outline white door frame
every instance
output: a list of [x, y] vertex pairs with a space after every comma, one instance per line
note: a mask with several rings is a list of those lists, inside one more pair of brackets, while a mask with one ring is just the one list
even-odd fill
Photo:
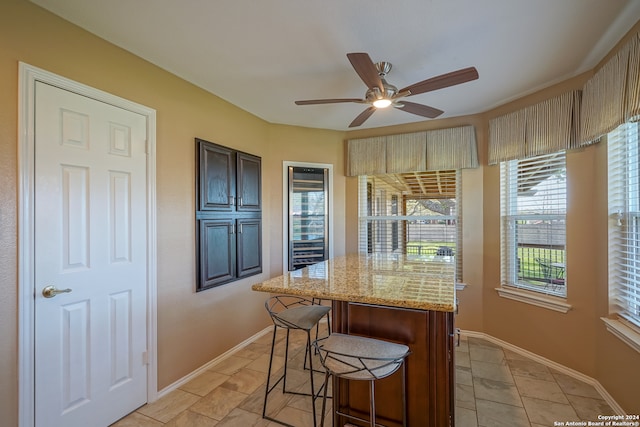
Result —
[[73, 81], [27, 64], [19, 62], [18, 128], [18, 277], [18, 329], [19, 427], [35, 427], [35, 341], [35, 313], [34, 250], [35, 246], [34, 207], [35, 142], [34, 135], [35, 85], [38, 81], [140, 114], [147, 118], [147, 308], [147, 353], [148, 359], [147, 402], [157, 400], [157, 267], [156, 220], [156, 111], [147, 107]]

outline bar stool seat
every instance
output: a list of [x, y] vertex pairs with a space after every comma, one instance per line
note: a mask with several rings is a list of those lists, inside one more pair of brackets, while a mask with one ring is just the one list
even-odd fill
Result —
[[328, 379], [331, 375], [350, 380], [365, 380], [370, 382], [370, 413], [369, 421], [334, 409], [337, 414], [357, 421], [369, 423], [371, 427], [377, 426], [375, 408], [375, 381], [390, 376], [402, 366], [402, 390], [403, 426], [407, 426], [406, 401], [405, 359], [410, 353], [408, 346], [382, 340], [351, 335], [333, 333], [327, 337], [314, 341], [314, 345], [319, 353], [321, 362], [326, 371], [325, 377], [321, 424], [324, 425]]
[[[265, 301], [265, 306], [274, 324], [273, 334], [262, 416], [266, 419], [285, 425], [290, 425], [266, 415], [268, 396], [282, 380], [283, 393], [301, 394], [311, 396], [314, 427], [316, 425], [315, 401], [322, 391], [322, 386], [316, 393], [314, 383], [314, 371], [312, 359], [312, 345], [310, 331], [317, 327], [320, 320], [329, 313], [330, 307], [317, 304], [313, 301], [302, 297], [290, 296], [273, 296]], [[295, 392], [286, 389], [289, 342], [290, 330], [304, 330], [307, 336], [305, 352], [304, 368], [306, 369], [306, 361], [308, 355], [309, 362], [310, 384], [310, 393]], [[274, 383], [270, 385], [275, 342], [278, 327], [286, 330], [286, 338], [283, 373]]]
[[294, 329], [310, 330], [316, 326], [322, 318], [330, 311], [330, 307], [319, 305], [305, 305], [292, 308], [289, 308], [279, 313], [273, 313], [272, 318], [280, 327]]

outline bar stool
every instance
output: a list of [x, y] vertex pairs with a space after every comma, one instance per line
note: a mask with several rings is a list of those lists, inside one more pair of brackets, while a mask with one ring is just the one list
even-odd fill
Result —
[[[262, 417], [284, 425], [288, 424], [267, 416], [266, 412], [269, 393], [282, 381], [283, 385], [283, 393], [287, 393], [311, 396], [312, 400], [312, 410], [315, 427], [316, 423], [315, 401], [322, 391], [322, 386], [316, 394], [314, 384], [314, 372], [312, 358], [311, 330], [317, 327], [319, 321], [330, 312], [330, 307], [314, 303], [314, 301], [305, 298], [293, 296], [272, 296], [265, 302], [265, 306], [274, 324], [272, 343]], [[311, 393], [303, 393], [286, 390], [286, 382], [289, 342], [289, 335], [291, 330], [302, 330], [306, 332], [307, 338], [305, 351], [304, 368], [306, 369], [307, 356], [309, 359], [309, 368]], [[270, 385], [275, 342], [278, 328], [286, 329], [286, 337], [283, 373], [274, 384]]]
[[375, 401], [375, 381], [389, 376], [402, 367], [402, 409], [403, 426], [407, 427], [406, 392], [406, 368], [404, 363], [405, 359], [410, 353], [409, 348], [405, 345], [393, 343], [386, 341], [352, 335], [334, 333], [327, 337], [317, 340], [313, 343], [319, 353], [321, 362], [326, 371], [325, 376], [321, 422], [320, 427], [324, 426], [328, 380], [331, 375], [350, 380], [365, 380], [370, 382], [369, 390], [370, 412], [369, 420], [364, 419], [341, 412], [338, 408], [334, 408], [335, 413], [350, 419], [366, 423], [372, 427], [379, 426], [376, 422]]

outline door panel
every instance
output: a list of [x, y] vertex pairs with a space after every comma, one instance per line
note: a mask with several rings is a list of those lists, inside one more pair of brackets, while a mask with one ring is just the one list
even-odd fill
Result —
[[88, 228], [89, 222], [89, 206], [88, 195], [89, 169], [82, 167], [61, 165], [62, 183], [62, 242], [63, 260], [62, 267], [63, 271], [67, 271], [88, 268], [89, 252], [88, 254], [89, 232]]
[[[147, 394], [147, 368], [145, 360], [147, 337], [147, 249], [146, 118], [141, 115], [39, 82], [36, 86], [35, 130], [35, 205], [34, 218], [35, 238], [35, 386], [36, 426], [106, 426], [145, 403]], [[68, 291], [47, 298], [42, 292], [46, 285]]]
[[74, 407], [82, 405], [90, 400], [90, 374], [89, 369], [90, 363], [89, 358], [90, 352], [88, 336], [89, 326], [89, 302], [85, 300], [61, 306], [60, 317], [60, 322], [63, 326], [62, 331], [62, 380], [66, 385], [62, 399], [62, 412], [72, 411]]
[[224, 283], [236, 277], [235, 271], [236, 267], [235, 260], [235, 243], [236, 239], [235, 234], [235, 225], [233, 220], [200, 220], [200, 247], [204, 255], [201, 259], [200, 272], [201, 282], [205, 287], [214, 286]]
[[112, 364], [110, 374], [110, 388], [117, 387], [129, 381], [133, 377], [134, 361], [132, 338], [131, 330], [134, 325], [131, 318], [132, 308], [132, 294], [129, 290], [113, 294], [109, 296], [110, 331], [109, 338]]
[[131, 262], [131, 174], [127, 172], [123, 172], [109, 171], [109, 229], [110, 255], [112, 263], [122, 263]]
[[237, 224], [238, 266], [238, 277], [242, 277], [260, 273], [262, 269], [261, 248], [262, 244], [261, 239], [261, 219], [237, 219]]
[[238, 192], [237, 211], [261, 211], [261, 159], [257, 157], [243, 153], [237, 153], [238, 173], [237, 172], [238, 181]]
[[199, 145], [200, 154], [199, 158], [200, 164], [198, 164], [200, 180], [199, 186], [200, 192], [199, 197], [201, 211], [230, 211], [234, 208], [236, 191], [235, 184], [235, 159], [232, 151], [221, 147], [215, 146], [200, 140]]

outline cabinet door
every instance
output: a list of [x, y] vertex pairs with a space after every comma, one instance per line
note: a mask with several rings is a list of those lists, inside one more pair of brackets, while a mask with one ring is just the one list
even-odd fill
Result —
[[204, 220], [199, 220], [199, 237], [197, 258], [200, 264], [198, 270], [199, 274], [198, 289], [200, 290], [216, 286], [232, 280], [236, 277], [236, 237], [234, 220], [212, 220], [206, 219]]
[[261, 246], [261, 219], [237, 219], [237, 247], [238, 277], [243, 277], [263, 272], [262, 271]]
[[244, 153], [237, 153], [237, 211], [257, 211], [261, 210], [261, 158]]
[[234, 200], [236, 191], [235, 174], [235, 151], [212, 144], [198, 139], [199, 153], [198, 175], [199, 179], [198, 185], [199, 211], [231, 211], [234, 207]]

